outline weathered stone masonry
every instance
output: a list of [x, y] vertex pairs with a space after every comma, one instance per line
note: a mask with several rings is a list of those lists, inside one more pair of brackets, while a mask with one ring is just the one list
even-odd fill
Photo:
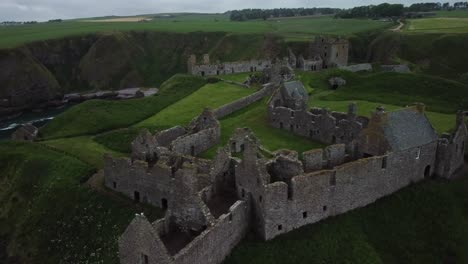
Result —
[[[347, 66], [348, 60], [349, 41], [341, 38], [332, 38], [320, 36], [310, 43], [309, 52], [310, 59], [306, 59], [303, 55], [296, 56], [291, 49], [288, 49], [288, 55], [282, 60], [285, 64], [294, 69], [305, 71], [320, 71], [329, 68]], [[209, 54], [204, 54], [201, 62], [198, 63], [196, 55], [191, 55], [187, 63], [188, 73], [193, 75], [204, 76], [212, 76], [250, 72], [259, 72], [272, 67], [273, 63], [271, 59], [266, 59], [232, 62], [221, 62], [211, 63]]]
[[308, 96], [302, 84], [298, 82], [290, 82], [284, 84], [272, 97], [268, 105], [268, 113], [270, 125], [276, 128], [283, 129], [302, 136], [310, 138], [314, 140], [329, 144], [342, 143], [348, 143], [352, 142], [363, 128], [367, 126], [368, 118], [356, 115], [357, 109], [355, 104], [350, 104], [348, 113], [331, 112], [326, 109], [313, 108], [307, 111], [307, 106]]
[[[463, 165], [463, 158], [468, 132], [464, 122], [465, 112], [458, 112], [455, 131], [439, 138], [426, 116], [422, 104], [389, 113], [380, 107], [369, 118], [357, 117], [355, 105], [351, 105], [348, 113], [331, 113], [322, 109], [305, 110], [308, 95], [299, 83], [287, 83], [273, 94], [268, 107], [269, 115], [283, 124], [293, 124], [293, 132], [300, 134], [316, 126], [325, 137], [314, 137], [322, 141], [341, 143], [303, 153], [300, 158], [295, 151], [283, 150], [275, 152], [273, 158], [266, 158], [259, 141], [248, 128], [238, 129], [225, 147], [220, 148], [212, 161], [195, 158], [192, 146], [195, 141], [219, 127], [215, 112], [206, 111], [192, 121], [187, 128], [177, 127], [152, 135], [144, 130], [132, 144], [132, 159], [114, 159], [107, 156], [105, 162], [105, 185], [134, 199], [167, 209], [165, 218], [151, 223], [142, 215], [137, 215], [119, 240], [120, 263], [220, 263], [252, 228], [261, 238], [268, 240], [305, 225], [367, 205], [408, 185], [434, 176], [450, 179]], [[230, 113], [242, 105], [255, 101], [258, 95], [250, 95], [255, 99], [247, 99], [220, 109], [220, 116]], [[218, 142], [216, 134], [198, 144], [201, 149]]]
[[[210, 166], [209, 176], [195, 176], [195, 171], [190, 172], [191, 161], [185, 162], [181, 173], [172, 178], [172, 193], [168, 194], [174, 202], [170, 203], [165, 218], [152, 224], [143, 216], [137, 216], [119, 240], [120, 263], [134, 263], [148, 259], [148, 263], [220, 263], [252, 227], [262, 239], [268, 240], [305, 225], [367, 205], [410, 184], [434, 176], [450, 178], [446, 171], [454, 172], [463, 165], [463, 146], [458, 144], [465, 144], [468, 133], [464, 122], [458, 122], [456, 131], [450, 135], [448, 146], [446, 137], [439, 140], [419, 106], [394, 112], [384, 113], [379, 108], [370, 119], [369, 128], [362, 131], [358, 140], [358, 149], [365, 151], [366, 138], [376, 133], [378, 126], [382, 128], [383, 138], [377, 136], [375, 140], [383, 140], [386, 149], [376, 148], [385, 151], [383, 155], [362, 157], [370, 154], [360, 151], [353, 153], [347, 152], [344, 144], [332, 145], [322, 150], [315, 150], [304, 153], [301, 160], [295, 151], [278, 151], [273, 159], [266, 159], [259, 150], [260, 144], [249, 129], [239, 129], [224, 149], [220, 149]], [[393, 126], [393, 122], [401, 122], [409, 126], [416, 124], [417, 131], [408, 126], [410, 141], [386, 127]], [[176, 248], [170, 238], [177, 239], [184, 231], [194, 235]], [[440, 157], [448, 153], [454, 158], [450, 164]], [[241, 159], [233, 158], [230, 153], [241, 152]], [[443, 166], [442, 174], [436, 169]], [[202, 185], [197, 179], [204, 179]], [[459, 113], [460, 120], [464, 113]]]

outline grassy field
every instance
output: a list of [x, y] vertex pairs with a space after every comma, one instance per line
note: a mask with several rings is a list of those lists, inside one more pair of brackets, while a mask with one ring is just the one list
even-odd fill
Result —
[[430, 181], [412, 186], [367, 207], [312, 225], [301, 228], [267, 242], [263, 242], [248, 236], [223, 263], [227, 264], [235, 264], [246, 263], [254, 264], [325, 263], [363, 263], [375, 264], [380, 263], [425, 263], [429, 264], [450, 263], [468, 263], [468, 201], [468, 178], [453, 182], [442, 182]]
[[468, 16], [458, 17], [455, 16], [451, 17], [440, 17], [434, 18], [414, 19], [408, 20], [408, 23], [405, 28], [405, 32], [416, 33], [468, 33]]
[[255, 90], [229, 84], [223, 82], [219, 82], [214, 84], [207, 84], [192, 94], [164, 109], [153, 116], [137, 124], [136, 127], [149, 127], [168, 128], [177, 125], [187, 125], [192, 119], [200, 114], [203, 110], [205, 108], [215, 109], [223, 105], [246, 96], [256, 91]]
[[81, 136], [83, 137], [64, 138], [41, 142], [41, 143], [53, 148], [64, 152], [68, 154], [77, 157], [98, 169], [102, 169], [104, 164], [103, 159], [103, 155], [107, 153], [116, 156], [123, 156], [123, 154], [113, 150], [109, 149], [95, 141], [93, 139], [91, 136]]
[[[443, 113], [452, 114], [461, 109], [468, 108], [468, 89], [467, 85], [454, 81], [422, 74], [404, 74], [379, 72], [366, 74], [354, 73], [338, 70], [331, 70], [318, 73], [305, 73], [299, 74], [299, 79], [314, 93], [321, 92], [312, 96], [310, 104], [314, 104], [314, 100], [331, 101], [347, 101], [351, 100], [364, 101], [368, 101], [376, 103], [393, 105], [402, 107], [418, 102], [425, 103], [428, 111]], [[347, 81], [347, 85], [335, 91], [331, 91], [328, 87], [327, 80], [334, 76], [341, 76]]]
[[272, 128], [268, 123], [266, 108], [267, 108], [267, 98], [262, 101], [255, 103], [248, 107], [232, 114], [220, 120], [221, 124], [221, 143], [206, 152], [202, 156], [206, 158], [213, 158], [218, 148], [227, 144], [229, 139], [236, 129], [246, 127], [250, 128], [255, 134], [265, 148], [271, 151], [274, 151], [282, 149], [289, 149], [297, 151], [300, 153], [314, 149], [324, 147], [324, 145], [306, 138], [295, 135], [283, 130]]
[[87, 135], [91, 135], [109, 130], [127, 127], [143, 120], [160, 111], [166, 107], [189, 95], [201, 87], [205, 85], [205, 80], [194, 76], [176, 75], [161, 85], [159, 94], [155, 96], [146, 98], [121, 101], [93, 100], [82, 103], [59, 115], [51, 122], [41, 129], [42, 136], [46, 139]]
[[[117, 263], [117, 239], [132, 219], [135, 213], [145, 211], [145, 214], [154, 220], [162, 215], [160, 211], [135, 205], [117, 196], [104, 195], [83, 185], [86, 180], [91, 176], [95, 169], [75, 158], [46, 148], [40, 144], [4, 142], [0, 142], [0, 200], [0, 263]], [[7, 259], [6, 252], [17, 257]]]
[[161, 18], [148, 22], [85, 22], [77, 20], [67, 21], [60, 23], [41, 23], [33, 25], [28, 25], [8, 27], [0, 27], [0, 48], [5, 48], [14, 47], [25, 43], [42, 40], [61, 38], [67, 36], [89, 34], [99, 32], [128, 31], [141, 30], [179, 32], [181, 33], [201, 31], [210, 32], [255, 33], [271, 33], [281, 35], [291, 40], [309, 40], [312, 34], [323, 34], [346, 35], [364, 31], [373, 30], [390, 26], [385, 22], [381, 22], [370, 20], [349, 19], [343, 20], [330, 17], [312, 18], [285, 18], [265, 21], [261, 20], [256, 21], [236, 22], [229, 21], [228, 17], [220, 15], [181, 15], [170, 18]]
[[457, 10], [453, 11], [439, 11], [435, 13], [437, 13], [437, 17], [453, 17], [468, 18], [468, 10]]

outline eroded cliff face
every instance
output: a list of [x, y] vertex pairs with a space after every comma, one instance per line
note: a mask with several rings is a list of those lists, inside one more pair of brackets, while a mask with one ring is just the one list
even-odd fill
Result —
[[63, 96], [63, 94], [75, 91], [98, 90], [109, 90], [142, 86], [157, 86], [174, 74], [186, 72], [187, 59], [191, 53], [200, 56], [204, 53], [211, 53], [213, 60], [235, 60], [277, 57], [285, 51], [285, 43], [281, 38], [272, 36], [254, 35], [233, 35], [225, 33], [207, 33], [199, 32], [184, 34], [153, 32], [115, 32], [110, 33], [71, 37], [58, 40], [51, 40], [33, 43], [15, 49], [5, 50], [0, 50], [0, 115], [8, 113], [7, 109], [17, 109], [37, 107], [43, 103]]

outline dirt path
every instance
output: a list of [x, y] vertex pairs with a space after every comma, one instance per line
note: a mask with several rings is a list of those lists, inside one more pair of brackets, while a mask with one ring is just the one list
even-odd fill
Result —
[[404, 27], [404, 23], [400, 20], [396, 21], [400, 24], [395, 28], [389, 30], [395, 32], [400, 32], [403, 27]]

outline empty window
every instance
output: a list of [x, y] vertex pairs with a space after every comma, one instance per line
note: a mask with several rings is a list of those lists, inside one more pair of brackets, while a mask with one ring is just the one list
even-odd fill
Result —
[[307, 216], [307, 212], [303, 212], [302, 215], [304, 219], [307, 218], [308, 214]]
[[324, 212], [327, 211], [327, 206], [323, 206], [323, 210]]
[[382, 169], [386, 169], [387, 167], [387, 157], [384, 157], [382, 160]]
[[284, 125], [283, 126], [283, 122], [280, 122], [280, 128], [283, 129]]
[[113, 188], [116, 189], [117, 187], [117, 183], [115, 182], [113, 182]]
[[420, 159], [421, 152], [421, 148], [418, 148], [416, 152], [416, 158], [417, 160]]
[[246, 197], [245, 196], [245, 191], [243, 188], [241, 192], [242, 198]]
[[277, 227], [280, 232], [282, 229], [282, 225], [278, 225]]
[[168, 207], [168, 203], [167, 199], [163, 198], [161, 201], [162, 209], [166, 210]]
[[262, 202], [263, 199], [262, 196], [259, 196], [259, 202]]
[[135, 191], [134, 194], [134, 199], [136, 202], [140, 202], [140, 193], [137, 191]]
[[330, 180], [330, 185], [332, 186], [336, 186], [336, 173], [333, 173], [333, 175], [331, 175]]
[[229, 214], [229, 219], [228, 217], [230, 223], [231, 221], [232, 223], [233, 218], [232, 214]]
[[147, 264], [149, 263], [149, 259], [148, 255], [144, 254], [141, 254], [141, 263], [143, 264]]
[[294, 117], [295, 116], [295, 112], [293, 111], [291, 111], [291, 117]]
[[194, 156], [195, 156], [195, 146], [191, 146], [191, 155]]
[[294, 130], [294, 126], [292, 125], [290, 125], [290, 131], [293, 132]]

